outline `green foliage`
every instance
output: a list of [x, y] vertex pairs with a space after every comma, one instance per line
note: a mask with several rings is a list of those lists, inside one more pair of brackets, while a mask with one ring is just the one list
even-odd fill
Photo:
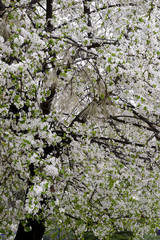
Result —
[[[144, 235], [143, 240], [160, 240], [160, 236], [148, 235]], [[142, 239], [141, 238], [141, 240], [142, 240]]]
[[93, 232], [85, 232], [83, 235], [83, 240], [98, 240], [98, 237], [95, 236]]
[[133, 240], [134, 238], [133, 237], [133, 233], [129, 231], [120, 231], [122, 232], [117, 232], [113, 234], [110, 238], [110, 240]]
[[45, 233], [43, 239], [44, 240], [56, 240], [60, 239], [61, 240], [75, 240], [75, 238], [73, 232], [69, 231], [68, 232], [65, 230], [60, 230], [56, 229], [58, 230], [53, 230]]

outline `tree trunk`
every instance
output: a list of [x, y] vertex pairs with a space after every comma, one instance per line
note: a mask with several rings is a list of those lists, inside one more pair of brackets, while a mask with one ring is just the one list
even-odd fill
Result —
[[47, 31], [52, 31], [53, 26], [52, 25], [50, 19], [52, 19], [52, 1], [54, 0], [46, 0], [46, 15], [47, 27]]
[[20, 221], [18, 229], [15, 239], [16, 240], [41, 240], [45, 231], [45, 228], [44, 223], [36, 220], [29, 219], [28, 222], [27, 227], [30, 227], [31, 229], [31, 231], [27, 232], [25, 231], [24, 227]]

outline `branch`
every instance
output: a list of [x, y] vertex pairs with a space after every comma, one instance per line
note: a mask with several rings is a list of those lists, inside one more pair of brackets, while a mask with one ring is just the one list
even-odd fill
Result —
[[[95, 10], [90, 11], [90, 14], [103, 10], [110, 8], [119, 7], [135, 6], [137, 6], [137, 4], [131, 3], [130, 3], [126, 5], [124, 4], [120, 4], [106, 5], [102, 7], [98, 8]], [[80, 15], [80, 16], [70, 20], [67, 22], [65, 22], [61, 24], [53, 29], [54, 30], [58, 29], [64, 26], [68, 25], [68, 23], [76, 21], [81, 19], [84, 18], [84, 14]]]
[[159, 133], [158, 129], [155, 127], [154, 123], [151, 123], [148, 119], [144, 117], [140, 114], [138, 113], [133, 109], [132, 108], [132, 112], [140, 119], [149, 125], [149, 126], [152, 130], [153, 131], [156, 133]]
[[[120, 119], [119, 117], [120, 117], [135, 118], [132, 116], [124, 116], [126, 115], [122, 116], [114, 116], [110, 115], [110, 118], [114, 120], [115, 121], [120, 122], [118, 123], [130, 124], [130, 122], [128, 122], [125, 120]], [[153, 129], [149, 127], [142, 125], [141, 125], [137, 123], [132, 123], [133, 126], [141, 128], [143, 127], [143, 129], [145, 129], [149, 131], [153, 131]]]
[[[69, 217], [78, 221], [81, 221], [85, 223], [85, 224], [89, 224], [89, 223], [85, 221], [78, 217], [76, 217], [68, 213], [65, 213], [65, 216]], [[97, 220], [96, 222], [90, 219], [90, 223], [97, 224], [98, 224]]]
[[99, 42], [101, 43], [97, 42], [93, 42], [91, 45], [87, 46], [86, 45], [87, 49], [89, 49], [103, 46], [104, 45], [108, 45], [106, 44], [111, 45], [111, 44], [114, 45], [118, 45], [119, 44], [118, 40], [107, 40], [109, 41]]
[[40, 0], [31, 0], [30, 4], [29, 2], [29, 7], [32, 7], [32, 5], [40, 2]]

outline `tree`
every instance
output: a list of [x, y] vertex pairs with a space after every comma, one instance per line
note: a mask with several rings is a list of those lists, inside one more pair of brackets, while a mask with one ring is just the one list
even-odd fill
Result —
[[68, 229], [73, 231], [76, 239], [83, 238], [84, 232], [92, 232], [100, 239], [107, 239], [116, 232], [132, 232], [135, 236], [152, 231], [160, 224], [159, 191], [159, 149], [160, 131], [159, 110], [160, 104], [159, 99], [160, 79], [159, 75], [160, 47], [159, 15], [160, 5], [155, 1], [125, 0], [105, 1], [101, 0], [65, 1], [22, 0], [16, 1], [2, 0], [0, 4], [1, 25], [0, 30], [0, 109], [1, 113], [0, 118], [0, 184], [1, 201], [0, 210], [1, 218], [0, 233], [6, 233], [9, 239], [41, 239], [45, 229]]

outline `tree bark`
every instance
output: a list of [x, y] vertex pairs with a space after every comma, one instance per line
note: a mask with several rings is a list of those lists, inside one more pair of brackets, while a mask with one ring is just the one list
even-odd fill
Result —
[[52, 31], [53, 27], [50, 20], [52, 17], [52, 1], [54, 0], [46, 0], [46, 17], [47, 27], [47, 31]]
[[29, 219], [28, 222], [27, 228], [28, 227], [32, 228], [31, 229], [31, 231], [27, 232], [25, 231], [24, 227], [20, 221], [18, 229], [15, 239], [16, 240], [41, 240], [45, 231], [45, 227], [43, 221], [38, 221], [34, 219]]
[[5, 13], [5, 9], [6, 9], [5, 5], [3, 4], [1, 0], [0, 1], [0, 18], [2, 18], [4, 13]]

